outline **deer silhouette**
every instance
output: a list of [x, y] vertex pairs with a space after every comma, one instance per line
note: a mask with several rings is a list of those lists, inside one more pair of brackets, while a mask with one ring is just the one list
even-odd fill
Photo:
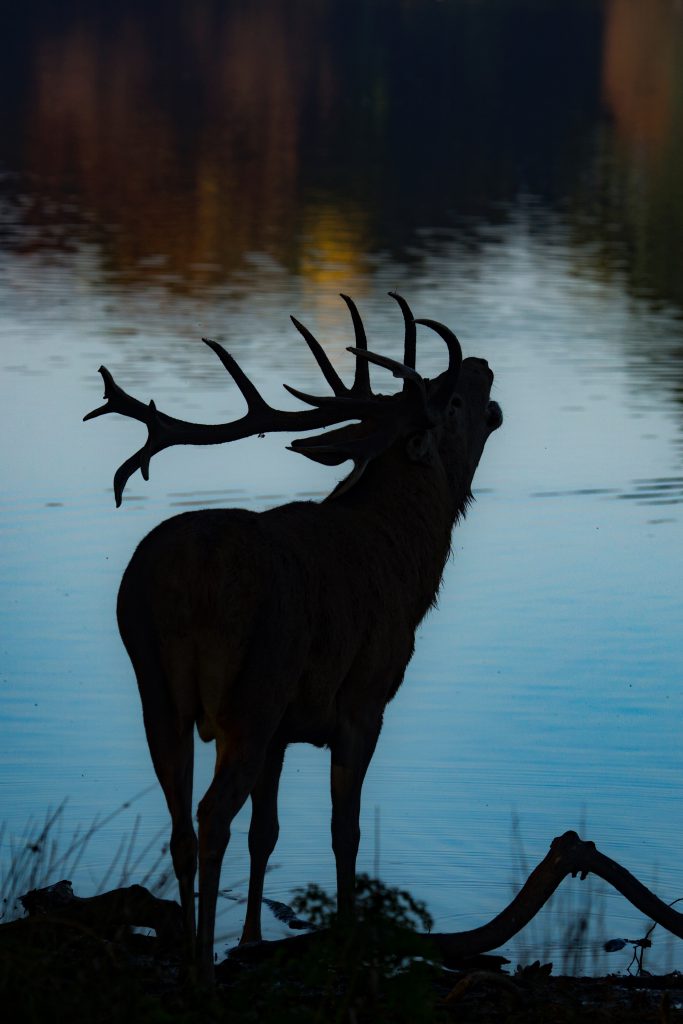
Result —
[[[369, 351], [357, 306], [345, 295], [355, 329], [355, 378], [347, 388], [313, 335], [293, 317], [334, 394], [321, 398], [286, 388], [311, 408], [299, 411], [278, 410], [268, 405], [232, 357], [216, 342], [205, 339], [239, 387], [247, 403], [247, 414], [232, 423], [205, 425], [175, 419], [125, 393], [102, 366], [106, 403], [84, 419], [115, 412], [140, 421], [149, 428], [146, 444], [120, 467], [113, 482], [118, 506], [129, 476], [139, 468], [147, 480], [151, 456], [175, 444], [216, 444], [270, 431], [301, 431], [345, 424], [330, 432], [292, 442], [291, 449], [327, 466], [353, 461], [353, 470], [323, 502], [297, 501], [258, 513], [239, 509], [189, 511], [162, 522], [139, 545], [122, 578], [117, 609], [119, 628], [137, 677], [150, 753], [172, 818], [171, 853], [178, 882], [189, 949], [204, 980], [212, 978], [215, 913], [221, 866], [234, 816], [250, 795], [252, 812], [248, 839], [251, 867], [242, 943], [261, 939], [260, 914], [266, 865], [278, 838], [277, 793], [285, 749], [292, 742], [307, 742], [331, 749], [332, 844], [336, 863], [339, 914], [352, 914], [362, 784], [381, 729], [385, 706], [396, 694], [413, 653], [415, 629], [436, 599], [451, 543], [452, 528], [471, 500], [471, 483], [488, 436], [502, 424], [502, 411], [489, 395], [494, 375], [483, 358], [463, 358], [458, 338], [445, 326], [433, 320], [415, 320], [405, 299], [394, 293], [404, 320], [404, 361], [400, 362]], [[195, 725], [202, 740], [216, 742], [215, 776], [198, 807], [198, 842], [192, 820], [193, 739]], [[448, 346], [448, 369], [430, 381], [415, 370], [416, 323], [432, 329]], [[393, 396], [372, 393], [369, 363], [388, 369], [404, 383]], [[195, 935], [194, 884], [199, 863], [199, 917]]]

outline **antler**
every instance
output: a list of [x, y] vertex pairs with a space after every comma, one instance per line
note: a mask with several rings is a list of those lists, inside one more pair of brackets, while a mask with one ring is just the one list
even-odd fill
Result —
[[414, 323], [426, 326], [436, 332], [446, 343], [449, 353], [449, 365], [446, 371], [435, 380], [435, 386], [432, 391], [431, 400], [437, 408], [441, 408], [446, 405], [456, 386], [462, 363], [462, 350], [458, 338], [448, 327], [436, 321], [429, 319], [416, 319]]
[[147, 440], [141, 449], [124, 462], [116, 472], [114, 479], [115, 498], [117, 507], [121, 505], [124, 488], [131, 475], [139, 468], [145, 481], [149, 479], [149, 464], [152, 456], [169, 447], [179, 444], [204, 445], [224, 443], [267, 432], [316, 429], [326, 427], [346, 419], [363, 418], [371, 412], [368, 401], [345, 401], [343, 414], [335, 407], [296, 411], [279, 410], [271, 407], [262, 397], [231, 355], [218, 343], [209, 339], [202, 339], [218, 356], [235, 381], [247, 403], [247, 413], [240, 419], [229, 423], [209, 425], [195, 423], [174, 418], [157, 409], [153, 400], [147, 405], [126, 393], [115, 381], [105, 366], [98, 368], [104, 382], [105, 404], [86, 415], [84, 421], [106, 414], [115, 412], [144, 423], [148, 430]]
[[[84, 421], [110, 413], [119, 413], [147, 425], [148, 436], [144, 445], [118, 468], [113, 480], [117, 508], [121, 505], [123, 492], [131, 475], [138, 469], [147, 481], [151, 457], [164, 449], [179, 444], [206, 445], [219, 444], [269, 432], [313, 430], [352, 420], [368, 421], [371, 429], [361, 435], [344, 429], [317, 437], [293, 441], [290, 449], [331, 466], [353, 458], [356, 468], [352, 476], [356, 480], [367, 463], [391, 445], [397, 437], [409, 431], [428, 428], [437, 422], [439, 413], [432, 400], [428, 401], [425, 382], [415, 368], [415, 322], [422, 322], [436, 330], [448, 344], [450, 355], [449, 368], [437, 381], [445, 387], [445, 378], [456, 378], [459, 366], [453, 344], [460, 348], [452, 332], [434, 321], [415, 321], [406, 300], [394, 293], [390, 293], [401, 306], [405, 327], [405, 359], [402, 363], [368, 351], [364, 328], [356, 306], [348, 296], [342, 296], [350, 310], [357, 344], [349, 349], [356, 357], [354, 384], [346, 387], [318, 342], [309, 330], [292, 316], [293, 322], [303, 336], [333, 392], [333, 396], [314, 397], [284, 385], [291, 394], [314, 407], [308, 410], [290, 411], [273, 408], [267, 403], [236, 361], [219, 343], [206, 338], [202, 339], [216, 354], [239, 388], [247, 404], [247, 413], [238, 420], [221, 424], [199, 424], [175, 418], [157, 409], [153, 399], [148, 405], [129, 395], [118, 385], [105, 366], [98, 368], [104, 382], [105, 403], [85, 416]], [[404, 381], [402, 394], [393, 396], [374, 394], [370, 388], [369, 366], [371, 362], [388, 369]]]

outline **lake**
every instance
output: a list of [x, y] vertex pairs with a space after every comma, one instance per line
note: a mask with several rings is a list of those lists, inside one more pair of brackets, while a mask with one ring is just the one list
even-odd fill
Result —
[[[270, 402], [295, 409], [282, 384], [317, 393], [321, 375], [288, 318], [293, 313], [313, 330], [344, 377], [351, 375], [353, 334], [339, 291], [356, 298], [373, 349], [400, 358], [403, 325], [388, 290], [400, 290], [418, 316], [439, 319], [456, 330], [466, 354], [488, 358], [506, 423], [490, 440], [475, 479], [475, 504], [456, 530], [438, 607], [424, 620], [403, 687], [390, 707], [364, 790], [360, 866], [428, 902], [438, 931], [471, 928], [497, 913], [555, 835], [575, 827], [669, 902], [683, 895], [680, 863], [683, 699], [680, 622], [683, 479], [683, 19], [678, 5], [660, 0], [644, 10], [631, 2], [429, 4], [279, 3], [249, 4], [88, 6], [66, 14], [40, 2], [16, 14], [0, 76], [0, 351], [2, 401], [0, 789], [5, 863], [33, 823], [64, 801], [60, 841], [133, 801], [96, 831], [71, 876], [80, 895], [117, 883], [125, 843], [134, 832], [135, 881], [152, 865], [166, 837], [167, 812], [151, 768], [132, 671], [118, 636], [114, 611], [119, 579], [137, 542], [159, 521], [185, 509], [219, 505], [262, 509], [303, 496], [322, 499], [346, 472], [315, 465], [286, 451], [287, 435], [251, 439], [220, 448], [175, 448], [154, 459], [148, 484], [134, 476], [117, 511], [110, 486], [115, 468], [143, 443], [142, 427], [114, 416], [82, 424], [83, 415], [101, 403], [101, 363], [130, 392], [180, 418], [219, 423], [242, 415], [244, 400], [200, 337], [223, 342]], [[297, 745], [288, 750], [280, 797], [281, 832], [265, 894], [280, 901], [311, 880], [332, 889], [334, 872], [329, 837], [328, 754]], [[569, 913], [584, 908], [591, 926], [580, 942], [583, 970], [624, 970], [629, 956], [594, 952], [605, 939], [642, 936], [648, 924], [616, 892], [568, 879], [551, 907], [503, 952], [514, 960], [542, 957], [567, 965]], [[223, 870], [218, 952], [239, 934], [247, 868], [248, 808], [237, 817]], [[680, 945], [657, 929], [647, 967], [683, 968]], [[418, 340], [418, 369], [430, 377], [444, 367], [443, 345], [426, 332]], [[197, 797], [212, 776], [211, 748], [198, 750]], [[375, 388], [393, 391], [394, 379], [375, 367]], [[286, 931], [264, 911], [270, 937]]]

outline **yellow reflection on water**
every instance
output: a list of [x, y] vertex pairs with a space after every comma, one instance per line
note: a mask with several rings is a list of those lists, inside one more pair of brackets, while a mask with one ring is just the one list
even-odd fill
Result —
[[339, 297], [339, 293], [347, 293], [360, 302], [372, 289], [368, 263], [363, 210], [351, 204], [338, 205], [317, 203], [305, 211], [303, 221], [304, 246], [299, 268], [300, 282], [303, 293], [305, 308], [312, 310], [325, 342], [327, 352], [334, 363], [348, 363], [349, 358], [345, 351], [346, 345], [353, 344], [347, 307]]

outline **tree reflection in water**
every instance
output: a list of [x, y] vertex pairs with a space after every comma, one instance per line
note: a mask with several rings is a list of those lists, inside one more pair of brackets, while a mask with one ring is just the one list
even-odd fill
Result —
[[[491, 2], [452, 5], [381, 3], [369, 5], [330, 0], [286, 4], [259, 0], [247, 4], [124, 4], [91, 4], [59, 11], [43, 3], [15, 16], [17, 32], [4, 38], [1, 160], [6, 173], [5, 196], [26, 202], [22, 220], [35, 230], [9, 240], [16, 246], [66, 248], [75, 240], [96, 240], [102, 247], [102, 266], [122, 283], [153, 279], [187, 290], [221, 282], [252, 252], [267, 252], [285, 267], [307, 276], [335, 264], [362, 278], [366, 252], [388, 251], [410, 260], [421, 247], [419, 228], [458, 229], [506, 219], [505, 207], [525, 192], [563, 216], [580, 240], [598, 241], [605, 272], [625, 261], [634, 286], [680, 303], [683, 287], [675, 268], [683, 205], [681, 178], [681, 10], [668, 0], [642, 5], [625, 0], [595, 3]], [[344, 231], [329, 230], [330, 221], [344, 225]]]

